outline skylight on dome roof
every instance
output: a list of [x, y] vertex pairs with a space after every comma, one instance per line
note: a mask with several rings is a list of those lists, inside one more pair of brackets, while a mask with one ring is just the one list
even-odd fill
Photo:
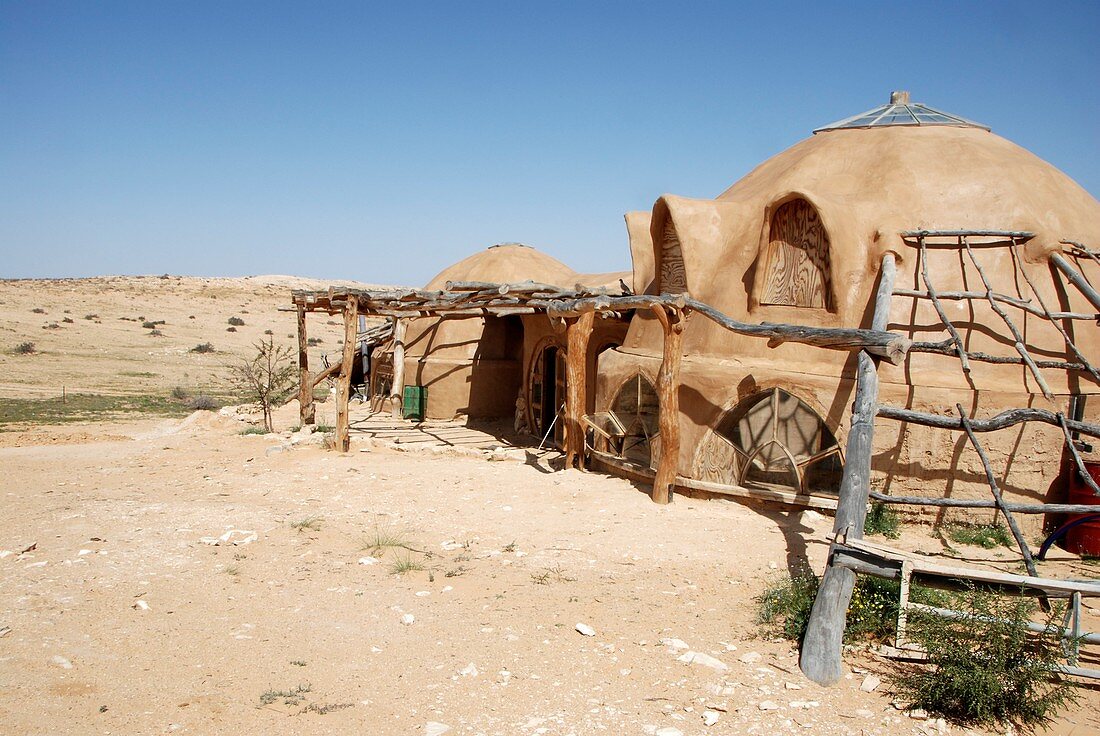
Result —
[[889, 103], [846, 119], [815, 129], [814, 133], [840, 129], [867, 128], [893, 126], [944, 126], [971, 127], [990, 130], [989, 126], [931, 108], [920, 103], [912, 103], [908, 92], [892, 92]]

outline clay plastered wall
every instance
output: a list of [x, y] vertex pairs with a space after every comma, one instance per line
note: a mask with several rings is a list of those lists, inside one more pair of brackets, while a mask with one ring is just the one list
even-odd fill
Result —
[[[700, 462], [696, 452], [726, 413], [743, 399], [776, 386], [801, 399], [832, 427], [842, 448], [847, 438], [854, 382], [804, 374], [777, 367], [749, 367], [732, 360], [723, 362], [686, 358], [683, 363], [679, 396], [681, 412], [681, 448], [678, 473], [687, 477], [699, 477]], [[992, 499], [980, 461], [963, 434], [877, 419], [871, 487], [896, 495]], [[1044, 424], [980, 435], [1007, 500], [1017, 502], [1036, 502], [1062, 492], [1061, 431]], [[657, 357], [620, 350], [605, 354], [600, 362], [596, 404], [598, 410], [607, 410], [620, 386], [638, 372], [654, 383], [661, 362]], [[908, 387], [884, 384], [880, 388], [881, 402], [942, 414], [955, 414], [954, 403], [960, 399], [958, 391], [949, 387], [929, 388], [913, 398]], [[1005, 394], [979, 392], [975, 398], [980, 405], [1025, 406], [1036, 399], [1023, 393]], [[1021, 524], [1030, 532], [1039, 533], [1043, 520], [1039, 516], [1021, 517]], [[952, 511], [954, 515], [986, 520], [992, 513]]]

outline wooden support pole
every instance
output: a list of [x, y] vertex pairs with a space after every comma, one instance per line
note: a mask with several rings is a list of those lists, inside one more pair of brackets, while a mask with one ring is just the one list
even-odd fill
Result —
[[315, 424], [315, 409], [313, 401], [313, 390], [314, 384], [310, 377], [308, 358], [308, 347], [306, 317], [306, 312], [304, 306], [297, 306], [297, 313], [299, 375], [300, 381], [299, 389], [300, 423], [303, 426]]
[[1092, 305], [1098, 310], [1100, 310], [1100, 295], [1094, 287], [1086, 281], [1082, 275], [1059, 253], [1052, 253], [1050, 259], [1065, 276], [1072, 283], [1081, 291]]
[[[847, 438], [844, 467], [834, 525], [836, 539], [861, 538], [867, 510], [873, 439], [873, 428], [878, 390], [878, 375], [873, 361], [865, 351], [858, 355], [857, 381], [851, 428]], [[800, 656], [800, 668], [808, 678], [821, 685], [834, 685], [842, 676], [842, 646], [847, 612], [855, 582], [855, 574], [851, 569], [834, 564], [835, 542], [830, 550], [830, 559], [813, 605]]]
[[343, 356], [337, 384], [337, 408], [336, 441], [337, 448], [342, 452], [348, 452], [350, 448], [349, 421], [349, 411], [350, 385], [355, 351], [358, 322], [358, 301], [356, 296], [349, 296], [344, 311], [344, 337]]
[[972, 445], [978, 454], [983, 466], [989, 486], [999, 509], [1004, 515], [1010, 529], [1021, 551], [1027, 571], [1032, 577], [1037, 577], [1037, 571], [1027, 543], [1011, 511], [1004, 501], [987, 455], [978, 440], [976, 434], [972, 431], [969, 420], [960, 404], [956, 402], [956, 408], [959, 414], [961, 423]]
[[586, 370], [588, 347], [595, 320], [595, 311], [567, 320], [566, 337], [567, 342], [566, 357], [566, 388], [564, 424], [565, 429], [566, 467], [584, 469], [585, 451], [585, 434], [582, 418], [586, 411], [587, 382]]
[[394, 318], [392, 338], [393, 342], [393, 376], [390, 399], [391, 405], [391, 413], [394, 418], [399, 418], [402, 413], [403, 390], [405, 379], [405, 340], [407, 324], [407, 320], [402, 318]]
[[652, 309], [663, 327], [664, 336], [662, 360], [657, 379], [656, 391], [659, 403], [659, 429], [661, 451], [650, 499], [659, 504], [668, 504], [671, 498], [671, 489], [675, 482], [678, 468], [680, 448], [679, 415], [679, 375], [682, 356], [683, 312], [677, 309], [668, 311], [663, 306]]
[[[830, 549], [830, 557], [812, 609], [800, 656], [800, 668], [808, 678], [822, 685], [834, 685], [842, 676], [842, 651], [847, 612], [855, 582], [855, 573], [852, 569], [835, 564], [838, 541], [861, 538], [867, 511], [874, 435], [874, 422], [877, 412], [879, 379], [875, 363], [868, 351], [861, 351], [857, 356], [856, 386], [851, 423], [846, 443], [845, 460], [834, 525], [834, 542]], [[887, 324], [896, 275], [895, 254], [885, 253], [883, 261], [871, 324], [877, 329]]]

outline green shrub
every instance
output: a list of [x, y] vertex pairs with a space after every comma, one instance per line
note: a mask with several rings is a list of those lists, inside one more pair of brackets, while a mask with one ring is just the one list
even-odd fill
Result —
[[246, 428], [239, 433], [242, 435], [265, 435], [271, 433], [266, 427], [260, 426], [252, 426]]
[[1036, 608], [1033, 600], [1021, 597], [1009, 598], [979, 591], [967, 591], [954, 597], [953, 606], [966, 616], [962, 619], [948, 619], [923, 611], [910, 611], [907, 633], [909, 639], [924, 648], [928, 654], [927, 664], [905, 669], [892, 677], [899, 696], [911, 704], [961, 724], [991, 725], [1006, 722], [1032, 727], [1049, 722], [1061, 709], [1075, 702], [1078, 697], [1069, 684], [1058, 679], [1056, 671], [1062, 657], [1059, 633], [1051, 627], [1059, 621], [1060, 612], [1054, 609], [1046, 619], [1045, 633], [1028, 632], [1027, 625]]
[[190, 349], [190, 352], [195, 353], [211, 353], [215, 352], [215, 349], [211, 342], [207, 342], [205, 343], [201, 343]]
[[948, 538], [957, 543], [980, 546], [986, 549], [992, 549], [999, 546], [1012, 547], [1014, 542], [1007, 529], [1001, 524], [955, 524], [948, 527], [946, 531]]
[[228, 319], [228, 324], [232, 326], [243, 326], [245, 323], [243, 319], [235, 316]]
[[[900, 581], [860, 575], [856, 579], [847, 613], [845, 641], [849, 643], [868, 642], [882, 642], [894, 639], [899, 608]], [[758, 623], [768, 626], [769, 633], [797, 641], [801, 640], [807, 626], [820, 582], [818, 576], [804, 570], [793, 576], [779, 581], [758, 597]], [[910, 601], [932, 605], [942, 605], [947, 599], [945, 593], [922, 586], [910, 584]]]
[[187, 389], [181, 386], [175, 386], [171, 392], [171, 398], [175, 400], [182, 401], [189, 399], [191, 396], [191, 392]]
[[897, 539], [900, 535], [900, 520], [896, 512], [883, 502], [874, 502], [865, 519], [864, 535], [881, 535], [891, 539]]

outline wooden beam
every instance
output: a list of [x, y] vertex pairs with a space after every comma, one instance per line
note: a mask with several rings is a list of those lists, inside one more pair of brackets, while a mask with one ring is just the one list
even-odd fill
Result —
[[661, 452], [650, 497], [655, 503], [666, 504], [670, 502], [672, 489], [676, 481], [680, 453], [679, 400], [679, 375], [682, 358], [683, 312], [677, 309], [667, 311], [663, 305], [653, 309], [664, 331], [662, 362], [658, 373], [656, 389], [659, 405], [659, 427]]
[[312, 383], [314, 387], [323, 381], [339, 373], [342, 368], [343, 363], [342, 360], [334, 363], [313, 377]]
[[919, 240], [922, 278], [932, 304], [941, 322], [951, 337], [956, 353], [959, 358], [963, 372], [969, 374], [971, 370], [965, 346], [961, 337], [940, 303], [935, 288], [930, 280], [929, 273], [927, 247], [926, 240], [922, 236]]
[[[1053, 319], [1070, 319], [1094, 321], [1100, 318], [1100, 313], [1062, 312], [1048, 312], [1034, 305], [1028, 300], [997, 293], [992, 293], [992, 297], [998, 301], [1013, 306], [1037, 316]], [[982, 292], [970, 291], [947, 291], [935, 293], [940, 300], [958, 301], [980, 299], [986, 298], [986, 294]], [[930, 295], [926, 290], [904, 289], [896, 289], [893, 293], [897, 296], [919, 299], [931, 299]], [[1026, 279], [1026, 272], [1021, 270]]]
[[1090, 284], [1084, 278], [1060, 253], [1052, 253], [1050, 259], [1071, 283], [1075, 285], [1095, 308], [1100, 310], [1100, 293]]
[[302, 426], [315, 424], [315, 409], [313, 401], [313, 390], [314, 384], [310, 378], [308, 359], [308, 347], [306, 317], [306, 312], [304, 306], [298, 306], [296, 310], [297, 314], [299, 374], [300, 381], [299, 388], [300, 422]]
[[402, 413], [403, 390], [405, 379], [405, 340], [407, 325], [407, 319], [394, 317], [392, 338], [393, 344], [392, 358], [393, 362], [393, 375], [390, 398], [391, 406], [391, 415], [395, 418], [400, 418]]
[[585, 449], [585, 434], [582, 418], [586, 412], [587, 379], [586, 372], [588, 345], [593, 329], [596, 312], [588, 312], [578, 317], [567, 320], [566, 337], [566, 394], [564, 422], [566, 458], [565, 467], [584, 469]]
[[[976, 508], [985, 509], [998, 508], [996, 501], [977, 499], [935, 498], [916, 496], [897, 496], [871, 492], [869, 496], [871, 500], [900, 505], [917, 505], [948, 508]], [[1075, 514], [1100, 513], [1098, 505], [1080, 504], [1019, 504], [1005, 503], [1006, 507], [1014, 513], [1035, 514]]]
[[336, 441], [337, 448], [342, 452], [348, 452], [350, 448], [349, 423], [349, 406], [351, 377], [356, 346], [356, 340], [358, 324], [358, 299], [353, 295], [348, 298], [344, 311], [344, 336], [343, 357], [340, 365], [339, 378], [337, 384], [337, 408]]
[[[1100, 438], [1100, 425], [1076, 420], [1066, 419], [1048, 410], [1036, 408], [1018, 408], [1006, 410], [988, 419], [969, 419], [970, 429], [975, 432], [987, 432], [1001, 430], [1024, 422], [1033, 421], [1045, 423], [1054, 426], [1061, 426], [1062, 420], [1070, 430], [1093, 437]], [[957, 417], [926, 413], [881, 404], [878, 408], [878, 416], [904, 422], [943, 429], [950, 429], [960, 431], [964, 429], [961, 420]]]

